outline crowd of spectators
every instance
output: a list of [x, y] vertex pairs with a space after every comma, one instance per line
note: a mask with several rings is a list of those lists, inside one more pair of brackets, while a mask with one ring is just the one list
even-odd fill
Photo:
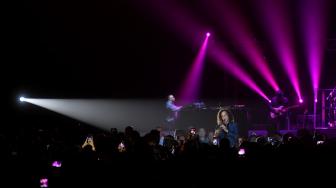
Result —
[[[75, 125], [77, 126], [43, 127], [26, 127], [10, 132], [4, 132], [0, 134], [0, 140], [2, 144], [1, 161], [14, 171], [12, 175], [21, 177], [33, 185], [40, 187], [47, 183], [49, 187], [64, 187], [70, 183], [75, 186], [79, 184], [85, 184], [94, 182], [103, 184], [115, 181], [124, 181], [125, 184], [130, 183], [128, 177], [142, 177], [144, 169], [149, 169], [153, 172], [145, 176], [159, 178], [166, 185], [177, 181], [175, 175], [192, 174], [196, 177], [201, 174], [211, 175], [214, 169], [220, 168], [237, 170], [250, 165], [269, 164], [276, 165], [291, 162], [295, 163], [305, 161], [323, 161], [336, 159], [334, 153], [336, 146], [333, 138], [329, 138], [318, 132], [304, 129], [298, 130], [296, 134], [288, 133], [284, 135], [279, 134], [269, 137], [253, 134], [246, 138], [240, 137], [237, 146], [231, 147], [229, 140], [224, 138], [218, 143], [214, 142], [212, 131], [208, 132], [203, 129], [186, 130], [185, 134], [173, 135], [166, 135], [162, 128], [158, 127], [143, 135], [138, 132], [135, 127], [127, 126], [123, 131], [112, 128], [108, 131], [94, 128], [87, 126]], [[138, 179], [138, 183], [145, 185], [146, 180]], [[174, 171], [175, 176], [169, 174], [170, 169]], [[118, 176], [117, 179], [110, 178]]]

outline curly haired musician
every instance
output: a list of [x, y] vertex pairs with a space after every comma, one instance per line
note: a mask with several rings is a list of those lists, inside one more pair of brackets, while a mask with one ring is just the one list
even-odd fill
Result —
[[233, 117], [232, 113], [229, 110], [225, 109], [221, 109], [217, 114], [217, 125], [214, 136], [214, 137], [219, 145], [222, 139], [228, 139], [230, 144], [230, 147], [236, 147], [238, 143], [238, 129]]

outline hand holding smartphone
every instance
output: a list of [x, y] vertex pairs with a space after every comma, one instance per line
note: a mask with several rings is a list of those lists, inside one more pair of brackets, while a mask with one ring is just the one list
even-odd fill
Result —
[[126, 148], [123, 142], [120, 142], [119, 146], [118, 144], [118, 151], [121, 152], [125, 152], [126, 150]]

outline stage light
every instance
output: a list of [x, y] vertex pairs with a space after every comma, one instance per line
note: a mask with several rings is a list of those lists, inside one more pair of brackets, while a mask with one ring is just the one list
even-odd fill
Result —
[[60, 161], [55, 161], [52, 163], [52, 167], [54, 167], [58, 168], [62, 166], [62, 162]]
[[324, 61], [325, 52], [324, 51], [326, 46], [328, 30], [328, 23], [329, 23], [327, 18], [330, 12], [329, 12], [328, 5], [327, 1], [304, 1], [306, 2], [301, 2], [303, 7], [300, 10], [299, 14], [301, 21], [299, 21], [302, 32], [302, 42], [304, 42], [303, 49], [304, 54], [306, 57], [312, 83], [312, 88], [318, 88], [320, 83], [321, 74]]
[[303, 103], [303, 99], [299, 99], [299, 102], [302, 103]]
[[207, 33], [207, 37], [205, 37], [204, 41], [196, 57], [193, 62], [193, 63], [188, 72], [186, 78], [183, 82], [180, 88], [178, 96], [180, 99], [181, 104], [187, 104], [194, 101], [198, 99], [199, 95], [199, 91], [204, 64], [204, 63], [208, 41], [208, 37], [210, 33]]
[[273, 101], [269, 100], [267, 101], [270, 103]]
[[219, 66], [229, 74], [230, 74], [239, 80], [253, 91], [262, 97], [267, 101], [269, 101], [270, 100], [257, 84], [251, 76], [238, 64], [236, 59], [224, 48], [221, 46], [213, 44], [212, 46], [213, 46], [212, 50], [209, 50], [210, 57], [215, 61], [213, 62], [219, 65]]
[[[20, 103], [19, 106], [34, 105], [67, 117], [85, 124], [93, 126], [103, 130], [111, 130], [111, 124], [115, 128], [121, 130], [125, 128], [125, 126], [132, 125], [141, 133], [146, 133], [151, 130], [151, 126], [147, 126], [157, 122], [161, 122], [166, 113], [162, 105], [162, 101], [154, 99], [139, 100], [135, 99], [62, 99], [38, 98], [32, 98], [25, 98], [25, 102]], [[49, 165], [55, 167], [64, 165], [62, 161], [56, 159], [52, 161], [51, 160]], [[129, 114], [133, 114], [133, 118], [129, 120]], [[22, 109], [27, 109], [26, 107]]]
[[206, 34], [207, 38], [208, 37], [211, 35], [208, 31]]
[[318, 101], [318, 99], [317, 99], [314, 100], [316, 104]]
[[272, 1], [263, 1], [258, 7], [260, 12], [260, 20], [262, 20], [263, 26], [270, 41], [273, 45], [275, 54], [279, 60], [295, 91], [298, 99], [302, 98], [298, 73], [297, 57], [294, 48], [295, 44], [294, 40], [291, 26], [287, 20], [289, 19], [285, 9], [285, 5], [284, 1], [276, 1], [276, 3]]
[[18, 99], [22, 102], [26, 101], [26, 98], [25, 97], [21, 97]]
[[241, 55], [246, 56], [247, 62], [251, 64], [255, 69], [273, 89], [275, 92], [279, 87], [263, 53], [261, 48], [257, 41], [254, 37], [250, 34], [253, 33], [249, 25], [248, 20], [243, 17], [235, 7], [229, 5], [225, 5], [218, 2], [214, 3], [209, 2], [211, 7], [212, 14], [218, 15], [215, 17], [220, 17], [223, 19], [218, 19], [218, 25], [222, 27], [220, 29], [232, 39], [236, 48], [241, 50]]

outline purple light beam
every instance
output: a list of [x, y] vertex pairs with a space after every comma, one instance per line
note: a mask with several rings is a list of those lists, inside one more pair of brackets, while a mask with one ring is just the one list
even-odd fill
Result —
[[[152, 11], [167, 23], [170, 29], [174, 29], [174, 32], [185, 42], [192, 44], [196, 37], [198, 36], [194, 36], [196, 32], [194, 31], [204, 31], [206, 27], [203, 26], [197, 22], [190, 15], [187, 10], [182, 8], [171, 1], [166, 1], [148, 0], [146, 1], [151, 1], [147, 4], [151, 7], [145, 7]], [[243, 71], [244, 70], [233, 62], [237, 62], [233, 57], [226, 53], [227, 52], [222, 50], [214, 48], [213, 57], [211, 57], [215, 60], [224, 61], [220, 57], [221, 51], [228, 55], [226, 55], [230, 61], [225, 63], [220, 63], [221, 67], [225, 70], [227, 70], [227, 64], [230, 64], [235, 71], [232, 72], [228, 71], [231, 75], [241, 81], [251, 89], [260, 95], [267, 100], [269, 100], [268, 98], [257, 85], [250, 77], [247, 72]]]
[[306, 0], [303, 2], [302, 0], [302, 5], [300, 6], [301, 10], [301, 19], [302, 21], [301, 28], [303, 35], [303, 40], [305, 44], [305, 53], [308, 58], [308, 65], [311, 77], [312, 84], [313, 90], [319, 88], [320, 77], [321, 73], [321, 69], [323, 62], [323, 51], [326, 44], [327, 32], [326, 33], [327, 27], [327, 16], [329, 12], [327, 10], [328, 4], [326, 1]]
[[220, 2], [214, 1], [208, 1], [213, 3], [212, 4], [211, 8], [215, 14], [216, 12], [216, 17], [220, 17], [224, 20], [217, 20], [222, 22], [218, 23], [222, 26], [221, 28], [226, 34], [227, 30], [230, 36], [235, 42], [234, 44], [238, 45], [239, 49], [241, 49], [243, 54], [248, 57], [249, 61], [248, 62], [255, 68], [264, 79], [273, 89], [275, 91], [279, 90], [279, 87], [267, 63], [263, 57], [261, 50], [258, 46], [253, 38], [250, 34], [252, 32], [248, 26], [248, 24], [241, 14], [238, 14], [239, 11], [232, 6], [225, 4], [220, 4]]
[[283, 1], [279, 0], [270, 1], [268, 0], [264, 0], [259, 3], [260, 13], [261, 13], [260, 18], [264, 20], [264, 26], [267, 31], [271, 40], [274, 45], [276, 53], [286, 73], [289, 78], [294, 89], [299, 99], [302, 99], [297, 72], [297, 68], [295, 63], [294, 48], [292, 42], [293, 41], [292, 36], [290, 29], [291, 28], [288, 24], [289, 20], [290, 20], [286, 15], [284, 6]]
[[199, 90], [201, 74], [203, 69], [205, 55], [208, 42], [208, 39], [211, 33], [207, 33], [204, 41], [193, 63], [192, 67], [189, 72], [186, 79], [183, 83], [182, 86], [179, 91], [179, 98], [181, 102], [182, 105], [187, 104], [197, 99], [199, 94]]
[[265, 94], [257, 85], [249, 75], [247, 72], [246, 72], [239, 66], [231, 55], [227, 53], [227, 51], [219, 46], [215, 46], [214, 48], [209, 49], [209, 54], [211, 54], [211, 58], [224, 70], [229, 74], [239, 80], [249, 88], [253, 91], [258, 94], [262, 97], [267, 101], [271, 100], [265, 95]]

